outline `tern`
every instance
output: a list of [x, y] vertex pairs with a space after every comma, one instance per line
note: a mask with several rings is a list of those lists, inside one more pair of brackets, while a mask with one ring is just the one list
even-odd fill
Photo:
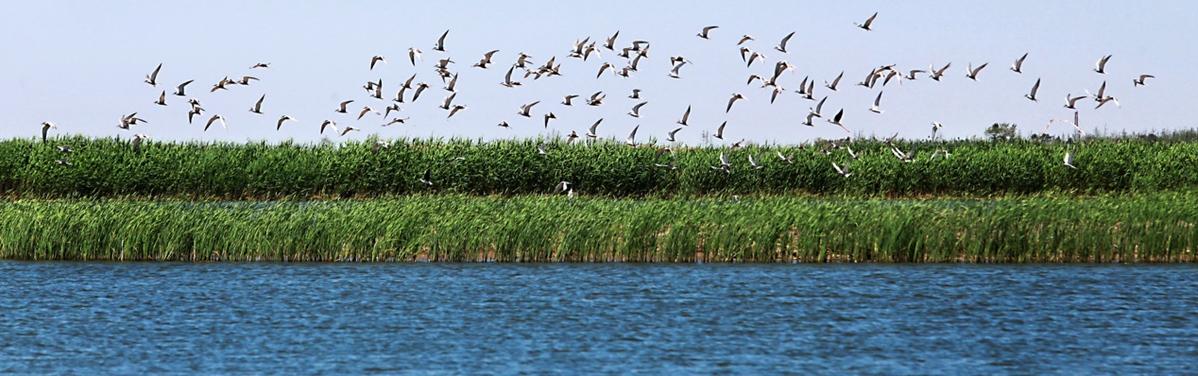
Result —
[[188, 80], [188, 81], [182, 83], [182, 84], [178, 85], [176, 90], [173, 95], [180, 96], [186, 96], [185, 91], [186, 86], [192, 83], [195, 80]]
[[556, 115], [552, 112], [550, 112], [544, 115], [544, 128], [548, 128], [550, 121], [554, 119], [557, 119]]
[[382, 63], [386, 63], [385, 57], [376, 55], [371, 58], [370, 65], [370, 70], [374, 69], [377, 63], [382, 62]]
[[779, 51], [783, 53], [787, 53], [787, 45], [792, 37], [795, 35], [795, 32], [792, 32], [787, 35], [780, 41], [779, 45], [775, 47], [775, 50]]
[[1037, 93], [1039, 89], [1041, 84], [1041, 80], [1039, 78], [1034, 85], [1029, 93], [1025, 95], [1025, 99], [1026, 98], [1034, 102], [1038, 102], [1037, 95]]
[[540, 103], [540, 101], [533, 101], [535, 102], [528, 103], [520, 106], [520, 110], [516, 113], [521, 116], [526, 117], [531, 117], [531, 111], [534, 106]]
[[716, 133], [713, 137], [717, 139], [723, 140], [724, 138], [724, 131], [727, 125], [727, 121], [724, 121], [717, 129]]
[[1156, 77], [1155, 76], [1148, 74], [1143, 74], [1138, 77], [1138, 78], [1133, 80], [1133, 85], [1134, 87], [1145, 86], [1148, 79], [1152, 79]]
[[648, 104], [647, 100], [646, 102], [641, 102], [634, 106], [628, 114], [629, 115], [635, 118], [639, 118], [640, 116], [640, 111], [644, 106]]
[[320, 134], [324, 135], [323, 134], [327, 128], [332, 128], [334, 132], [336, 132], [338, 128], [335, 122], [330, 120], [324, 120], [321, 125], [320, 128]]
[[675, 142], [676, 140], [676, 134], [684, 128], [680, 127], [668, 132], [668, 135], [666, 139], [667, 142]]
[[589, 138], [594, 139], [598, 137], [597, 130], [598, 126], [602, 123], [604, 119], [600, 118], [594, 123], [590, 126], [586, 135]]
[[160, 63], [150, 74], [146, 76], [145, 82], [151, 86], [156, 86], [157, 82], [157, 77], [161, 69], [163, 64]]
[[161, 106], [165, 106], [167, 105], [166, 100], [166, 92], [167, 91], [163, 90], [158, 98], [154, 103]]
[[263, 103], [265, 98], [265, 94], [260, 97], [260, 98], [255, 104], [255, 105], [248, 110], [252, 113], [258, 114], [262, 114], [261, 109]]
[[450, 31], [446, 30], [437, 40], [434, 48], [433, 49], [440, 52], [445, 52], [445, 41]]
[[638, 146], [635, 140], [636, 134], [639, 129], [639, 125], [638, 125], [633, 128], [633, 129], [628, 136], [625, 141], [626, 145], [633, 147], [634, 147]]
[[984, 63], [975, 68], [970, 63], [967, 74], [966, 76], [970, 79], [976, 81], [978, 77], [982, 70], [988, 66], [988, 63]]
[[1010, 68], [1010, 70], [1016, 73], [1022, 74], [1022, 67], [1025, 61], [1029, 54], [1026, 53], [1016, 60]]
[[207, 131], [214, 123], [219, 121], [220, 124], [223, 129], [227, 129], [227, 125], [223, 116], [217, 115], [213, 115], [207, 122], [204, 128], [204, 131]]
[[282, 125], [287, 121], [295, 120], [288, 115], [284, 115], [278, 120], [276, 129], [277, 131], [281, 130]]
[[512, 88], [522, 85], [520, 82], [514, 81], [512, 79], [512, 75], [517, 66], [513, 65], [514, 66], [510, 67], [506, 74], [503, 82], [500, 84], [505, 87]]
[[57, 125], [51, 122], [43, 122], [41, 124], [42, 128], [41, 132], [42, 138], [42, 142], [46, 142], [48, 139], [48, 131], [51, 129], [57, 129]]
[[876, 97], [874, 102], [872, 106], [870, 107], [869, 111], [872, 112], [876, 114], [881, 114], [884, 112], [880, 108], [881, 99], [884, 92], [880, 91]]
[[417, 59], [421, 61], [422, 51], [416, 48], [409, 48], [408, 54], [411, 62], [412, 66], [416, 66]]
[[854, 23], [854, 25], [861, 29], [868, 31], [872, 31], [872, 24], [878, 16], [878, 12], [876, 12], [863, 23], [861, 24]]
[[1096, 62], [1094, 72], [1101, 74], [1106, 74], [1106, 66], [1113, 55], [1106, 55]]
[[734, 104], [738, 101], [744, 99], [743, 95], [738, 93], [734, 93], [729, 100], [727, 104], [726, 111], [726, 113], [730, 113], [731, 110]]
[[684, 113], [681, 118], [681, 119], [676, 122], [677, 124], [685, 126], [689, 126], [690, 125], [688, 123], [692, 108], [689, 105], [687, 109]]
[[935, 81], [939, 81], [945, 75], [946, 71], [950, 68], [952, 64], [948, 63], [938, 70], [934, 66], [930, 66], [929, 69], [930, 74], [930, 78]]
[[1063, 159], [1063, 164], [1067, 167], [1073, 169], [1079, 169], [1073, 164], [1074, 160], [1074, 157], [1072, 152], [1071, 151], [1067, 151]]
[[269, 69], [271, 64], [269, 63], [258, 63], [248, 68], [251, 69], [260, 69], [258, 68], [265, 69]]
[[702, 29], [702, 30], [696, 35], [702, 39], [710, 39], [710, 32], [714, 30], [719, 28], [719, 26], [707, 26], [703, 28]]
[[487, 69], [492, 63], [492, 57], [500, 50], [493, 50], [484, 54], [484, 57], [477, 63], [472, 66], [478, 68]]

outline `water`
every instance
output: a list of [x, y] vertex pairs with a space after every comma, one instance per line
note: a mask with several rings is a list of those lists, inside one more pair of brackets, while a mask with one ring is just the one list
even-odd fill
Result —
[[1173, 374], [1198, 372], [1198, 267], [976, 266], [462, 265], [101, 264], [0, 262], [0, 373], [148, 374], [181, 373], [357, 374], [362, 373], [550, 373], [657, 374], [704, 373], [774, 374], [779, 373], [1000, 373]]

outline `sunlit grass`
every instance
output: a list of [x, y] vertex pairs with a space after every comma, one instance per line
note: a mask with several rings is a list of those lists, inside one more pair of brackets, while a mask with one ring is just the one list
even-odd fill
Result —
[[925, 200], [772, 197], [677, 199], [568, 199], [558, 196], [521, 196], [509, 197], [452, 195], [410, 196], [361, 200], [238, 202], [121, 200], [16, 200], [0, 204], [0, 258], [42, 260], [317, 261], [349, 261], [668, 262], [1194, 262], [1193, 252], [1198, 242], [1198, 194], [1144, 194], [1082, 198], [1037, 196], [1020, 198]]

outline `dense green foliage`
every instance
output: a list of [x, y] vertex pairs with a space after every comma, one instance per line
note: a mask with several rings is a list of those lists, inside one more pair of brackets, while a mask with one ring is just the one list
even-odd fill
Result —
[[[1101, 139], [1072, 144], [1018, 140], [1013, 142], [963, 141], [900, 143], [900, 149], [917, 154], [914, 163], [904, 163], [894, 157], [883, 142], [861, 140], [850, 145], [861, 157], [854, 161], [844, 148], [825, 155], [823, 146], [789, 147], [753, 146], [732, 151], [725, 148], [678, 149], [671, 155], [649, 147], [634, 148], [611, 142], [583, 145], [549, 141], [546, 155], [537, 155], [538, 140], [481, 142], [465, 140], [398, 140], [389, 148], [377, 148], [373, 141], [340, 145], [147, 143], [137, 152], [127, 140], [66, 138], [44, 143], [28, 140], [0, 140], [0, 192], [11, 197], [198, 197], [232, 199], [362, 197], [431, 193], [492, 194], [512, 195], [549, 193], [560, 180], [573, 181], [579, 194], [618, 197], [729, 194], [787, 194], [791, 193], [910, 196], [935, 195], [978, 196], [1057, 192], [1079, 193], [1142, 192], [1198, 188], [1198, 143], [1137, 139]], [[712, 169], [722, 152], [728, 152], [734, 166], [731, 175]], [[1072, 150], [1078, 170], [1065, 167], [1062, 161], [1067, 150]], [[434, 187], [425, 187], [417, 178], [430, 169]], [[834, 161], [854, 174], [846, 179], [832, 169]], [[764, 168], [750, 169], [747, 158], [751, 153]], [[951, 158], [929, 158], [939, 149], [950, 151]], [[775, 151], [795, 157], [792, 165], [778, 159]], [[59, 153], [59, 144], [73, 148], [72, 153]], [[672, 162], [678, 169], [654, 167]]]
[[786, 197], [674, 199], [603, 199], [538, 196], [486, 197], [456, 195], [414, 196], [362, 200], [227, 202], [214, 201], [94, 200], [19, 200], [0, 203], [0, 258], [33, 260], [338, 261], [466, 261], [797, 262], [1193, 262], [1198, 239], [1198, 194], [1150, 194], [1083, 198], [1039, 196], [979, 200], [829, 199]]

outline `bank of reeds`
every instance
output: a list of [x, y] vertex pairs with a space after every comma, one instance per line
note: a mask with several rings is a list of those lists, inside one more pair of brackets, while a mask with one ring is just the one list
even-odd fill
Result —
[[1038, 196], [979, 200], [965, 199], [916, 200], [782, 197], [673, 199], [569, 199], [559, 196], [484, 197], [464, 195], [410, 196], [364, 200], [228, 202], [215, 201], [93, 200], [17, 200], [0, 203], [0, 258], [27, 260], [347, 261], [658, 262], [838, 262], [921, 263], [932, 262], [1193, 262], [1198, 239], [1198, 194], [1170, 193], [1086, 198]]
[[[547, 142], [547, 155], [537, 154], [538, 140], [480, 142], [465, 140], [398, 140], [385, 149], [371, 141], [338, 145], [161, 143], [148, 141], [138, 152], [126, 141], [111, 139], [63, 138], [44, 143], [30, 140], [0, 140], [0, 194], [12, 197], [49, 198], [74, 197], [154, 197], [242, 199], [372, 197], [412, 194], [450, 193], [478, 195], [546, 194], [561, 180], [573, 182], [579, 194], [618, 197], [732, 194], [826, 194], [880, 196], [992, 196], [1046, 192], [1087, 193], [1147, 192], [1198, 189], [1198, 142], [1166, 142], [1148, 139], [1097, 139], [1075, 144], [1033, 141], [1001, 142], [967, 141], [899, 143], [900, 149], [917, 156], [911, 164], [896, 159], [884, 143], [872, 139], [849, 144], [861, 158], [854, 160], [845, 148], [824, 153], [826, 146], [752, 146], [732, 151], [725, 148], [676, 148], [671, 155], [652, 147], [633, 148], [613, 142], [584, 145]], [[734, 166], [730, 174], [711, 169], [727, 151]], [[1076, 169], [1067, 168], [1062, 161], [1067, 150], [1073, 151]], [[845, 179], [832, 169], [833, 161], [849, 170], [853, 175]], [[435, 184], [430, 188], [418, 180], [428, 169]], [[746, 158], [751, 155], [765, 167], [752, 170]], [[952, 153], [950, 158], [930, 158], [938, 149]], [[778, 153], [794, 159], [792, 164], [776, 158]], [[59, 145], [72, 148], [70, 154], [57, 151]]]

